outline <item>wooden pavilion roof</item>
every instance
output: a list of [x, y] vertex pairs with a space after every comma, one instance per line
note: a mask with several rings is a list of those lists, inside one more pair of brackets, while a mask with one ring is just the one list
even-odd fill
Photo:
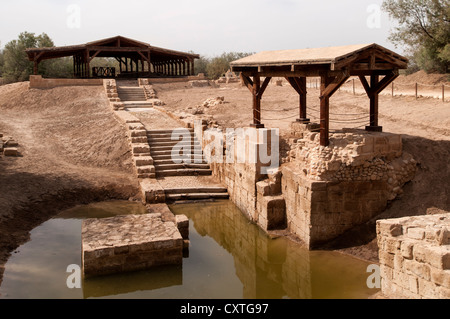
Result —
[[352, 45], [332, 47], [289, 50], [271, 51], [265, 51], [231, 62], [232, 70], [236, 72], [252, 72], [256, 71], [260, 73], [272, 70], [280, 70], [292, 71], [304, 69], [308, 67], [317, 71], [317, 72], [327, 70], [333, 71], [348, 68], [351, 70], [381, 70], [404, 69], [407, 67], [408, 60], [404, 57], [377, 44], [360, 44], [358, 45]]
[[[409, 61], [404, 57], [376, 43], [331, 47], [293, 50], [265, 51], [231, 62], [231, 68], [233, 72], [240, 72], [243, 83], [247, 86], [253, 97], [253, 122], [250, 126], [263, 129], [264, 125], [261, 121], [261, 99], [272, 77], [284, 77], [288, 82], [299, 94], [299, 117], [297, 121], [301, 123], [307, 123], [311, 121], [307, 117], [307, 93], [306, 78], [312, 76], [321, 78], [320, 93], [320, 145], [329, 146], [329, 123], [330, 119], [329, 106], [329, 101], [332, 95], [347, 81], [350, 76], [358, 76], [370, 100], [370, 108], [366, 130], [371, 131], [382, 131], [382, 127], [378, 125], [378, 95], [383, 90], [399, 76], [399, 69], [406, 69]], [[366, 76], [371, 77], [368, 82]], [[263, 76], [264, 81], [260, 83]]]
[[27, 49], [26, 52], [30, 61], [35, 61], [36, 57], [39, 61], [77, 55], [87, 51], [94, 53], [96, 57], [121, 57], [139, 55], [139, 52], [150, 52], [153, 61], [161, 61], [171, 59], [187, 58], [188, 59], [197, 59], [201, 57], [195, 54], [172, 50], [158, 47], [139, 41], [121, 36], [116, 36], [79, 45], [63, 46], [57, 47], [31, 48]]

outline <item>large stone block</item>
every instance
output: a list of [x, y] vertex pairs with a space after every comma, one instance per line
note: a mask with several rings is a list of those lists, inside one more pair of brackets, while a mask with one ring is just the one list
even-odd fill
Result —
[[147, 269], [156, 266], [174, 264], [181, 264], [182, 260], [183, 239], [175, 223], [162, 221], [160, 214], [147, 214], [143, 215], [128, 215], [102, 219], [88, 219], [82, 222], [82, 250], [83, 270], [85, 277], [103, 275]]

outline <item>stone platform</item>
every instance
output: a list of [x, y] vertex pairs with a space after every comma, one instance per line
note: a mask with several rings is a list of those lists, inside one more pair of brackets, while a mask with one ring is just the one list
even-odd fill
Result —
[[183, 256], [183, 239], [175, 222], [163, 220], [161, 214], [132, 215], [127, 215], [101, 219], [88, 219], [82, 222], [82, 255], [83, 269], [85, 278], [95, 276], [147, 269], [155, 266], [181, 264]]

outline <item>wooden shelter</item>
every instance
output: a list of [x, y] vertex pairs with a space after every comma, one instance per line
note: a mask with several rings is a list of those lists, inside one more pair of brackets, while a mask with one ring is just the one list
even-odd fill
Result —
[[34, 62], [34, 74], [38, 74], [38, 64], [44, 60], [72, 56], [74, 61], [73, 70], [74, 77], [80, 78], [84, 78], [108, 76], [115, 76], [115, 72], [102, 68], [96, 68], [91, 74], [90, 64], [95, 57], [105, 57], [114, 58], [119, 62], [121, 75], [135, 76], [183, 76], [194, 75], [194, 60], [200, 58], [199, 55], [171, 50], [152, 46], [146, 43], [120, 36], [115, 37], [109, 38], [80, 45], [44, 48], [30, 48], [26, 50], [29, 60]]
[[[320, 77], [321, 81], [320, 92], [320, 144], [327, 147], [329, 143], [329, 99], [350, 76], [358, 76], [370, 100], [370, 125], [365, 128], [371, 131], [382, 131], [382, 127], [378, 126], [378, 95], [384, 89], [399, 75], [399, 69], [406, 69], [408, 63], [407, 59], [377, 44], [366, 44], [335, 47], [276, 51], [265, 51], [231, 62], [232, 72], [240, 72], [243, 81], [253, 95], [253, 122], [251, 126], [258, 128], [265, 127], [261, 122], [261, 98], [272, 77], [284, 77], [298, 93], [300, 97], [299, 117], [297, 121], [306, 123], [310, 121], [307, 117], [307, 102], [306, 77]], [[265, 78], [261, 85], [261, 77]]]

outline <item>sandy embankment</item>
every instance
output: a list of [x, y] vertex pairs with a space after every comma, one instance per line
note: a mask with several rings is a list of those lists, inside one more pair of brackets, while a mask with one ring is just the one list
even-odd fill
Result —
[[136, 195], [138, 191], [138, 186], [132, 170], [131, 156], [125, 132], [112, 114], [102, 87], [69, 87], [46, 90], [29, 90], [27, 82], [0, 87], [0, 132], [7, 136], [12, 136], [19, 144], [20, 158], [0, 157], [0, 279], [3, 272], [3, 266], [12, 251], [29, 239], [29, 231], [61, 210], [74, 205], [109, 199], [127, 199]]

